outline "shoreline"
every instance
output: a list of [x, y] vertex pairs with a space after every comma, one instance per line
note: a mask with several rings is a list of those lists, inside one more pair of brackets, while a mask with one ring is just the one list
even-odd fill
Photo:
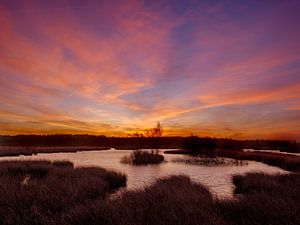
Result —
[[35, 155], [41, 153], [68, 153], [84, 151], [94, 151], [96, 150], [99, 151], [112, 149], [107, 147], [89, 146], [55, 146], [39, 147], [33, 146], [29, 147], [15, 146], [0, 146], [0, 157], [11, 157], [25, 155], [23, 156], [28, 156]]
[[[250, 160], [264, 163], [272, 166], [276, 166], [282, 169], [292, 172], [300, 172], [300, 157], [295, 155], [288, 154], [282, 153], [265, 152], [257, 151], [259, 152], [250, 151], [252, 152], [246, 151], [247, 152], [240, 150], [217, 150], [216, 152], [216, 156], [219, 157], [225, 157], [234, 159], [245, 160]], [[165, 154], [190, 154], [190, 152], [186, 150], [172, 150], [168, 151], [164, 151]]]

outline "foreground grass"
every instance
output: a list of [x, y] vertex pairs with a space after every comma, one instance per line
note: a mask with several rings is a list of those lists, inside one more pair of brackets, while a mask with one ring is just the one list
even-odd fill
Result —
[[129, 191], [120, 196], [105, 202], [98, 201], [81, 211], [81, 209], [75, 209], [66, 219], [66, 223], [74, 225], [87, 224], [94, 225], [98, 224], [131, 225], [141, 225], [190, 224], [219, 225], [224, 224], [218, 215], [214, 205], [212, 196], [204, 186], [193, 183], [188, 177], [182, 176], [174, 176], [158, 180], [153, 185], [142, 190], [133, 191]]
[[300, 174], [277, 175], [251, 174], [243, 176], [236, 176], [232, 179], [236, 187], [235, 192], [243, 195], [237, 199], [214, 199], [206, 187], [192, 182], [187, 176], [175, 176], [159, 179], [152, 185], [141, 190], [127, 191], [120, 195], [116, 195], [112, 198], [104, 198], [116, 188], [125, 185], [126, 179], [124, 175], [97, 168], [74, 168], [70, 162], [63, 161], [52, 163], [47, 161], [31, 162], [22, 162], [6, 162], [0, 163], [0, 224], [7, 224], [79, 225], [83, 224], [94, 225], [174, 225], [194, 225], [199, 224], [214, 225], [285, 225], [300, 224]]
[[126, 156], [121, 159], [121, 162], [127, 164], [139, 165], [156, 164], [162, 163], [164, 160], [164, 156], [160, 155], [158, 152], [159, 151], [153, 151], [149, 152], [144, 150], [136, 150], [138, 151], [134, 151], [128, 156]]
[[160, 179], [150, 187], [141, 190], [126, 192], [121, 196], [105, 201], [96, 201], [87, 208], [75, 208], [65, 219], [65, 223], [74, 225], [85, 224], [89, 224], [94, 225], [98, 224], [133, 225], [149, 225], [153, 224], [162, 225], [166, 224], [175, 225], [181, 225], [185, 224], [192, 225], [204, 224], [225, 225], [288, 225], [300, 224], [300, 204], [299, 175], [281, 175], [275, 176], [256, 174], [250, 174], [244, 177], [235, 177], [234, 180], [236, 187], [243, 196], [238, 199], [213, 199], [211, 195], [207, 189], [201, 185], [191, 182], [189, 178], [184, 176], [173, 176], [168, 178]]
[[289, 225], [300, 224], [300, 174], [280, 175], [273, 176], [262, 174], [248, 174], [245, 176], [235, 176], [233, 180], [236, 187], [235, 192], [243, 195], [238, 201], [224, 200], [218, 202], [218, 206], [220, 213], [226, 222], [230, 224], [243, 225], [261, 224], [262, 225], [268, 224], [277, 225]]
[[0, 163], [0, 224], [61, 224], [63, 218], [70, 210], [77, 206], [83, 207], [93, 200], [103, 199], [107, 193], [111, 192], [117, 188], [126, 185], [126, 179], [125, 175], [99, 168], [73, 168], [72, 163], [63, 161], [52, 163], [48, 161], [8, 161]]

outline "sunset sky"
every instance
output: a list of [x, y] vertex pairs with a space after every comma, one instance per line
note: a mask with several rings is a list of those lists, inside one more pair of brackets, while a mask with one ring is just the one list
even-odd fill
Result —
[[232, 1], [228, 0], [216, 1], [205, 1], [195, 0], [187, 1], [95, 0], [68, 0], [30, 1], [0, 0], [0, 134], [43, 134], [64, 133], [101, 134], [115, 136], [121, 136], [155, 126], [157, 121], [161, 122], [166, 135], [188, 135], [192, 133], [200, 136], [227, 137], [239, 139], [267, 138], [300, 140], [300, 1], [260, 1]]

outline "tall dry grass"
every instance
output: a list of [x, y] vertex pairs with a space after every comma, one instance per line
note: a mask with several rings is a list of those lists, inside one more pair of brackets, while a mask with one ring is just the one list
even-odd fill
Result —
[[272, 175], [260, 174], [254, 173], [256, 174], [248, 174], [245, 176], [236, 176], [232, 179], [235, 185], [235, 192], [243, 196], [236, 201], [228, 200], [219, 201], [217, 205], [221, 214], [225, 221], [231, 224], [242, 225], [250, 225], [254, 224], [261, 225], [269, 224], [276, 225], [291, 225], [300, 224], [300, 174], [278, 175]]
[[112, 198], [106, 198], [115, 188], [125, 185], [126, 179], [124, 175], [98, 168], [77, 168], [71, 167], [69, 162], [61, 162], [53, 163], [46, 161], [34, 162], [6, 162], [0, 163], [0, 224], [9, 225], [15, 224], [72, 225], [148, 225], [152, 224], [161, 225], [196, 225], [200, 224], [209, 225], [287, 225], [300, 224], [300, 177], [299, 173], [280, 175], [250, 174], [243, 176], [234, 176], [235, 193], [240, 194], [239, 198], [233, 199], [214, 199], [206, 187], [195, 183], [185, 176], [173, 176], [159, 179], [150, 186], [140, 190], [125, 191], [122, 195], [117, 195]]
[[234, 182], [238, 191], [242, 196], [237, 199], [213, 199], [208, 190], [203, 186], [192, 182], [188, 177], [182, 176], [174, 176], [158, 180], [151, 186], [142, 190], [130, 191], [116, 198], [111, 199], [107, 201], [100, 200], [95, 202], [88, 207], [83, 209], [78, 207], [74, 209], [64, 218], [64, 223], [72, 225], [87, 224], [96, 225], [94, 224], [138, 225], [147, 225], [154, 224], [161, 225], [165, 224], [176, 225], [186, 224], [191, 225], [207, 224], [238, 225], [292, 225], [299, 224], [300, 220], [299, 183], [300, 178], [299, 174], [291, 175], [283, 175], [277, 176], [257, 174], [250, 174], [245, 176], [238, 176], [234, 178]]
[[52, 163], [47, 161], [13, 161], [9, 162], [0, 162], [0, 224], [26, 224], [30, 225], [39, 224], [60, 224], [64, 214], [69, 212], [70, 210], [79, 205], [83, 207], [93, 200], [101, 199], [118, 187], [125, 186], [126, 182], [126, 176], [122, 174], [117, 173], [100, 168], [73, 168], [72, 163], [68, 162], [56, 162]]
[[101, 201], [96, 202], [85, 209], [76, 208], [65, 218], [66, 224], [78, 225], [87, 223], [91, 225], [101, 224], [128, 225], [143, 225], [188, 224], [220, 225], [224, 224], [218, 215], [214, 205], [212, 196], [206, 187], [193, 183], [187, 176], [173, 176], [167, 178], [159, 179], [151, 186], [142, 190], [133, 191], [129, 191], [118, 197], [105, 202]]

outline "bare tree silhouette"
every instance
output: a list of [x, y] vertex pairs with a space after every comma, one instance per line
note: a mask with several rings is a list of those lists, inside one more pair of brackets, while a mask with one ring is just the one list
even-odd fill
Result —
[[146, 135], [149, 139], [150, 141], [150, 145], [151, 149], [157, 149], [161, 148], [161, 138], [163, 134], [163, 129], [160, 123], [161, 122], [157, 122], [157, 126], [154, 128], [150, 129], [146, 131]]
[[161, 137], [163, 134], [163, 129], [160, 123], [161, 122], [157, 122], [157, 126], [154, 128], [146, 130], [146, 136], [151, 138], [156, 137]]

